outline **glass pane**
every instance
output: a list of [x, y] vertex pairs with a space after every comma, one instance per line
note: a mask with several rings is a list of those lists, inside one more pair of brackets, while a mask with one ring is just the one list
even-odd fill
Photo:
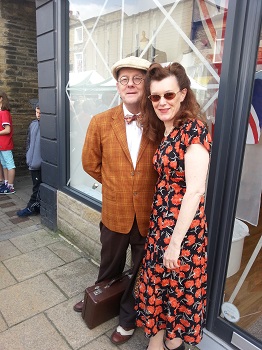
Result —
[[[150, 1], [120, 0], [96, 1], [70, 0], [69, 56], [70, 62], [70, 76], [66, 89], [71, 108], [70, 113], [70, 177], [68, 181], [68, 185], [101, 201], [101, 185], [97, 183], [83, 171], [81, 163], [81, 153], [87, 127], [93, 115], [114, 106], [120, 102], [116, 90], [116, 85], [111, 73], [111, 67], [118, 59], [131, 55], [147, 58], [150, 62], [168, 63], [177, 61], [184, 65], [191, 80], [192, 85], [203, 111], [207, 116], [210, 130], [214, 131], [215, 116], [222, 60], [224, 38], [227, 15], [227, 0], [190, 0], [182, 1], [154, 0]], [[81, 35], [80, 27], [84, 28]]]
[[225, 310], [224, 317], [230, 322], [234, 322], [238, 326], [262, 341], [262, 262], [262, 210], [261, 205], [262, 175], [262, 137], [260, 137], [260, 131], [262, 124], [262, 110], [261, 106], [262, 96], [262, 41], [261, 39], [257, 59], [257, 65], [254, 80], [254, 88], [250, 113], [247, 139], [238, 200], [235, 224], [234, 228], [229, 262], [225, 287], [224, 302], [222, 306]]

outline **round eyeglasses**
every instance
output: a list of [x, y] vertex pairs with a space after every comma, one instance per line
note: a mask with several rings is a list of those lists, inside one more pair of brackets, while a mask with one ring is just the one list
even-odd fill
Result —
[[[143, 78], [138, 76], [134, 76], [132, 79], [133, 84], [138, 85], [145, 79]], [[128, 77], [124, 76], [122, 77], [117, 81], [120, 83], [125, 86], [128, 84], [130, 79]]]
[[171, 100], [175, 98], [178, 93], [178, 92], [182, 91], [180, 89], [179, 91], [175, 93], [176, 92], [168, 92], [162, 95], [154, 94], [148, 96], [148, 98], [149, 98], [151, 102], [156, 102], [160, 101], [161, 97], [163, 97], [167, 100]]

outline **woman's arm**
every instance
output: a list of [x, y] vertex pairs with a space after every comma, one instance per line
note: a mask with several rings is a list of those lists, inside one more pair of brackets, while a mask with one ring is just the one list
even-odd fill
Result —
[[179, 214], [176, 225], [174, 229], [173, 234], [168, 247], [165, 253], [163, 262], [166, 267], [172, 269], [179, 267], [178, 260], [180, 255], [181, 243], [193, 220], [199, 205], [200, 199], [205, 194], [206, 182], [209, 164], [209, 153], [202, 144], [191, 144], [187, 149], [185, 156], [185, 168], [186, 190], [185, 194], [182, 200], [181, 208]]

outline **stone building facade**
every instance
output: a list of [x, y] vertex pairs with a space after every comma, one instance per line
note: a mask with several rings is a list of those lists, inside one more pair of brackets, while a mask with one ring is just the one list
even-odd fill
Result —
[[34, 107], [38, 100], [38, 85], [37, 62], [36, 35], [36, 21], [35, 0], [26, 0], [22, 1], [18, 0], [0, 0], [0, 33], [1, 37], [0, 48], [0, 90], [4, 91], [8, 96], [10, 100], [11, 112], [13, 118], [14, 134], [14, 143], [15, 147], [13, 152], [16, 166], [16, 175], [26, 173], [27, 169], [25, 161], [25, 145], [28, 125], [35, 116]]

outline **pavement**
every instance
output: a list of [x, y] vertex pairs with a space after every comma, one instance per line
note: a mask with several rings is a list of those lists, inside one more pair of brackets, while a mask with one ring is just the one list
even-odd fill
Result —
[[[110, 341], [110, 336], [118, 323], [117, 317], [91, 330], [87, 328], [80, 314], [73, 311], [73, 305], [83, 298], [83, 292], [86, 287], [94, 284], [98, 271], [98, 266], [84, 253], [64, 238], [61, 233], [52, 231], [42, 225], [40, 215], [20, 218], [16, 215], [17, 210], [24, 208], [31, 194], [32, 185], [30, 176], [16, 177], [15, 184], [16, 193], [9, 195], [0, 195], [0, 350], [67, 350], [71, 349], [92, 350], [111, 350], [115, 349], [130, 350], [145, 350], [148, 342], [144, 336], [142, 329], [137, 329], [131, 339], [127, 343], [115, 347]], [[190, 346], [186, 348], [192, 350], [198, 348]]]

